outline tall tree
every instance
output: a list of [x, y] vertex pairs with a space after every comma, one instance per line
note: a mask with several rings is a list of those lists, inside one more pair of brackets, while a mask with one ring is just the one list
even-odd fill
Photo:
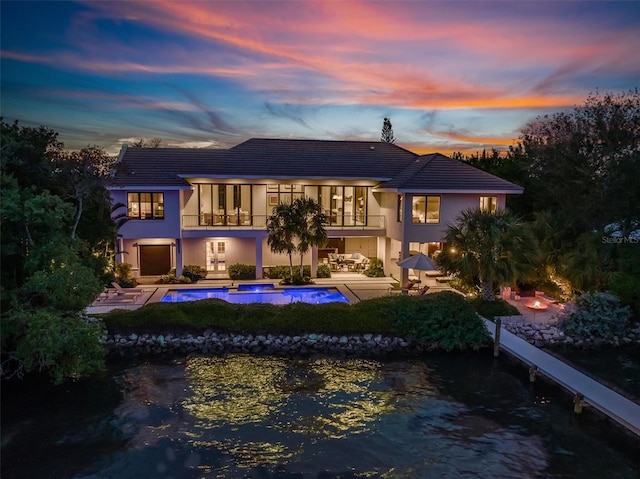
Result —
[[395, 139], [390, 119], [385, 117], [383, 121], [383, 125], [381, 135], [381, 142], [394, 143]]
[[1, 236], [0, 311], [1, 343], [0, 372], [4, 377], [31, 371], [46, 371], [57, 381], [91, 373], [101, 366], [104, 350], [99, 342], [101, 327], [83, 322], [78, 313], [95, 298], [101, 288], [100, 276], [104, 274], [108, 259], [100, 244], [113, 241], [115, 228], [109, 214], [111, 203], [104, 185], [93, 176], [101, 155], [66, 154], [55, 132], [44, 127], [32, 128], [1, 122], [0, 130], [3, 149], [0, 176], [0, 214], [3, 231]]
[[300, 256], [300, 276], [303, 277], [303, 258], [312, 246], [322, 246], [327, 241], [327, 234], [324, 226], [327, 222], [327, 218], [318, 202], [311, 198], [299, 198], [290, 203], [280, 203], [274, 209], [273, 213], [267, 220], [267, 227], [268, 235], [267, 242], [273, 252], [289, 255], [290, 274], [293, 278], [293, 254], [297, 252]]
[[438, 264], [442, 270], [450, 274], [457, 274], [465, 283], [479, 285], [484, 300], [490, 301], [495, 299], [495, 289], [501, 286], [510, 285], [519, 279], [525, 278], [533, 272], [537, 257], [537, 244], [529, 229], [516, 216], [502, 209], [495, 213], [476, 209], [463, 211], [457, 219], [456, 224], [448, 227], [444, 237], [446, 247], [437, 258]]
[[606, 225], [614, 223], [619, 225], [624, 236], [640, 224], [640, 188], [636, 187], [640, 173], [640, 93], [636, 90], [617, 94], [591, 94], [584, 104], [569, 111], [538, 118], [525, 126], [521, 136], [528, 183], [525, 187], [535, 194], [533, 210], [550, 210], [560, 212], [569, 226], [581, 232], [602, 231]]
[[303, 256], [308, 252], [311, 247], [320, 247], [327, 243], [327, 234], [324, 226], [327, 222], [327, 217], [323, 212], [323, 206], [311, 198], [306, 197], [294, 200], [293, 205], [300, 222], [298, 236], [299, 234], [299, 241], [297, 249], [300, 254], [300, 276], [303, 276]]

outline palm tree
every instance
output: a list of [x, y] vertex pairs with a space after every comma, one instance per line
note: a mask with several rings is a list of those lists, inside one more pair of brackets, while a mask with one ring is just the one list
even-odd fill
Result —
[[313, 199], [306, 197], [294, 200], [292, 204], [298, 218], [299, 222], [297, 235], [299, 240], [297, 249], [300, 254], [300, 276], [303, 277], [303, 257], [311, 247], [320, 247], [327, 243], [327, 234], [324, 226], [327, 222], [327, 218], [323, 211], [322, 205]]
[[298, 252], [300, 256], [300, 276], [303, 277], [303, 257], [311, 247], [325, 245], [327, 237], [324, 225], [327, 221], [327, 217], [322, 211], [322, 206], [312, 198], [297, 198], [291, 204], [281, 203], [274, 208], [273, 213], [267, 220], [267, 227], [268, 235], [267, 242], [273, 252], [281, 254], [289, 254], [290, 273], [293, 278], [293, 253]]
[[444, 238], [447, 247], [437, 258], [440, 268], [447, 273], [456, 274], [463, 280], [480, 286], [483, 299], [489, 301], [495, 299], [495, 288], [513, 283], [532, 273], [537, 255], [537, 243], [529, 228], [517, 217], [509, 212], [502, 210], [492, 213], [478, 209], [463, 211], [457, 219], [457, 224], [449, 226]]
[[273, 210], [273, 214], [267, 218], [266, 225], [268, 233], [267, 242], [273, 252], [280, 254], [287, 254], [289, 258], [291, 276], [293, 276], [293, 254], [296, 250], [296, 246], [294, 238], [298, 230], [297, 224], [295, 220], [295, 213], [291, 204], [283, 203], [279, 203]]

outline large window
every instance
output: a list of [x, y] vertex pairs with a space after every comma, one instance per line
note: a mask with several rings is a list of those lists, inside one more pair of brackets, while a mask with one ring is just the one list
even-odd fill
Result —
[[412, 223], [439, 223], [440, 219], [440, 196], [413, 196], [412, 211]]
[[318, 202], [322, 205], [324, 213], [327, 215], [329, 225], [344, 226], [362, 226], [367, 224], [367, 205], [368, 187], [341, 186], [317, 186], [318, 194]]
[[290, 204], [295, 199], [304, 197], [304, 185], [296, 184], [271, 184], [267, 186], [267, 201], [268, 211], [270, 212], [272, 208], [280, 203]]
[[491, 213], [495, 213], [497, 210], [497, 197], [493, 196], [494, 197], [489, 197], [481, 196], [480, 199], [480, 209], [484, 211], [487, 211]]
[[198, 222], [202, 225], [252, 225], [251, 198], [251, 185], [198, 184], [200, 218]]
[[151, 220], [155, 220], [164, 219], [164, 204], [163, 193], [152, 193], [130, 192], [127, 199], [128, 205], [128, 216], [130, 219]]

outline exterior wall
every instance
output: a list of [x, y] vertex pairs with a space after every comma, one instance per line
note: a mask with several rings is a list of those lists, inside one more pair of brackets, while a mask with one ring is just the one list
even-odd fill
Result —
[[456, 194], [445, 194], [439, 195], [441, 199], [440, 208], [440, 221], [436, 224], [415, 224], [411, 223], [411, 206], [413, 195], [407, 194], [406, 206], [408, 207], [409, 214], [404, 222], [404, 240], [408, 242], [418, 242], [422, 243], [431, 242], [440, 242], [446, 231], [448, 224], [454, 224], [461, 211], [468, 209], [478, 208], [480, 203], [480, 196], [498, 196], [498, 208], [504, 208], [505, 202], [505, 195]]
[[[165, 216], [163, 220], [129, 220], [120, 228], [118, 232], [124, 238], [170, 238], [174, 239], [180, 237], [181, 223], [181, 216], [179, 191], [171, 191], [153, 190], [164, 193], [164, 214]], [[127, 204], [127, 190], [123, 191], [112, 191], [111, 194], [114, 203], [119, 203]], [[126, 213], [126, 207], [118, 210], [116, 213]]]
[[197, 186], [194, 185], [193, 189], [181, 191], [182, 215], [199, 215]]

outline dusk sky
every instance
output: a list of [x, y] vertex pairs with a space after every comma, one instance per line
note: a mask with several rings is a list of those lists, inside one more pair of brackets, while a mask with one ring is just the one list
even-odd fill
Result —
[[590, 92], [619, 92], [640, 87], [640, 1], [611, 2], [355, 1], [155, 1], [17, 2], [1, 0], [1, 114], [8, 123], [18, 119], [23, 126], [44, 125], [57, 131], [69, 150], [96, 144], [113, 153], [137, 138], [162, 138], [162, 146], [230, 147], [252, 137], [379, 140], [384, 117], [390, 117], [398, 145], [419, 153], [464, 151], [469, 153], [514, 144], [523, 125], [536, 117], [581, 105]]

